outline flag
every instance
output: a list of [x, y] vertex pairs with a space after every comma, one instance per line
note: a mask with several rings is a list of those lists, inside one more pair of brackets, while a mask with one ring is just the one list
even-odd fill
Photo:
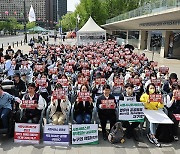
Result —
[[35, 13], [33, 8], [31, 4], [31, 6], [29, 14], [29, 22], [37, 21], [36, 20]]

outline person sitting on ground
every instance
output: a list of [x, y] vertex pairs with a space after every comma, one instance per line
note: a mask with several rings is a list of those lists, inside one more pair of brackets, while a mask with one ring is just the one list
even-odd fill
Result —
[[[34, 100], [36, 105], [35, 108], [36, 109], [25, 109], [23, 115], [22, 120], [21, 118], [21, 122], [26, 123], [28, 122], [38, 124], [41, 117], [41, 112], [46, 106], [46, 102], [45, 100], [40, 94], [36, 93], [36, 87], [35, 83], [29, 83], [28, 86], [28, 92], [23, 96], [22, 100]], [[22, 105], [22, 104], [21, 102], [20, 105], [20, 109]]]
[[[67, 113], [69, 109], [70, 103], [67, 96], [65, 96], [65, 99], [58, 99], [56, 96], [55, 98], [52, 94], [51, 98], [50, 111], [50, 118], [52, 118], [52, 123], [55, 125], [62, 125], [64, 124], [66, 119], [68, 118], [66, 113]], [[56, 84], [55, 90], [63, 90], [63, 89], [62, 85], [58, 83], [59, 84]]]
[[114, 96], [110, 94], [111, 90], [109, 85], [105, 84], [107, 85], [104, 85], [103, 90], [103, 94], [97, 99], [97, 103], [96, 105], [98, 112], [99, 117], [102, 129], [103, 139], [106, 140], [107, 140], [107, 136], [106, 129], [107, 120], [111, 121], [110, 122], [110, 130], [113, 127], [116, 122], [116, 110], [115, 110], [117, 106], [116, 103], [115, 98]]
[[[126, 101], [137, 102], [136, 94], [135, 94], [133, 89], [134, 87], [134, 85], [130, 83], [127, 83], [125, 86], [125, 92], [120, 95], [120, 100]], [[136, 129], [140, 123], [138, 122], [134, 122], [130, 123], [129, 121], [122, 121], [122, 126], [126, 128], [126, 134], [127, 138], [135, 137], [134, 138], [135, 140], [139, 140], [139, 138], [136, 133], [135, 131], [135, 127]]]
[[[155, 94], [157, 94], [155, 85], [152, 83], [150, 83], [147, 87], [146, 92], [147, 93], [145, 93], [141, 96], [140, 101], [144, 103], [145, 109], [152, 110], [158, 110], [163, 108], [164, 106], [163, 102], [150, 102], [150, 98], [149, 100], [150, 95]], [[158, 124], [154, 123], [150, 123], [150, 129], [148, 134], [147, 135], [148, 138], [150, 142], [154, 144], [158, 147], [162, 146], [161, 145], [158, 141], [155, 136], [156, 134], [156, 130], [158, 126]]]
[[[79, 124], [84, 124], [82, 123], [89, 124], [91, 123], [92, 114], [93, 108], [92, 99], [90, 96], [89, 100], [90, 99], [89, 101], [82, 101], [77, 98], [77, 99], [74, 106], [74, 113], [75, 121]], [[89, 92], [88, 87], [88, 86], [83, 84], [80, 89], [80, 92], [85, 93]]]

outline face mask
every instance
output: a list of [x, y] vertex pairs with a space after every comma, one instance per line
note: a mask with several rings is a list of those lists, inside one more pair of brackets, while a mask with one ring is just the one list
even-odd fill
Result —
[[149, 94], [154, 94], [155, 92], [155, 90], [154, 89], [150, 89], [149, 92]]

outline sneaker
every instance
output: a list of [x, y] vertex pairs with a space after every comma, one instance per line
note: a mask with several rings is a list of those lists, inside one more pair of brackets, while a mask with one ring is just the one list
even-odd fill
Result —
[[147, 134], [147, 137], [152, 144], [154, 144], [154, 143], [151, 136], [149, 135], [151, 134]]
[[152, 139], [154, 143], [157, 147], [161, 147], [161, 145], [156, 138], [152, 138]]
[[178, 141], [179, 140], [178, 136], [174, 136], [174, 141]]

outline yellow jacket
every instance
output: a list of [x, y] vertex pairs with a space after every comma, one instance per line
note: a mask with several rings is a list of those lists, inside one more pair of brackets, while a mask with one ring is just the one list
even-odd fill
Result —
[[164, 104], [160, 102], [149, 102], [151, 103], [148, 102], [149, 98], [149, 95], [146, 93], [145, 93], [141, 96], [140, 101], [144, 103], [145, 108], [151, 110], [156, 110], [160, 109], [164, 107]]

